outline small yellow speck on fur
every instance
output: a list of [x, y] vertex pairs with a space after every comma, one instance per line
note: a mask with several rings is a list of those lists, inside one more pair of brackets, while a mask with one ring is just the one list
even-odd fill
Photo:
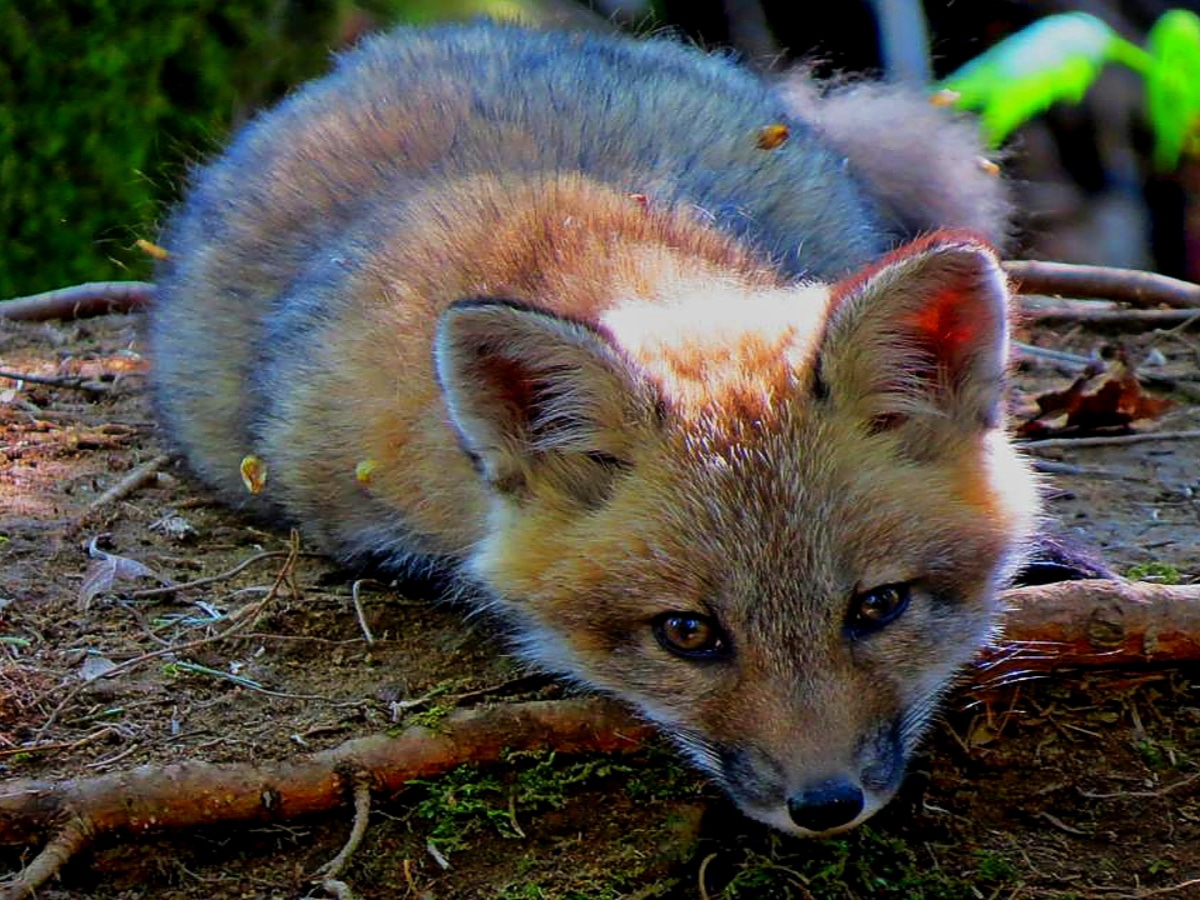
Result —
[[378, 464], [376, 460], [370, 459], [359, 461], [355, 468], [355, 475], [356, 479], [360, 484], [367, 485], [371, 483], [373, 474]]
[[773, 150], [783, 145], [789, 139], [790, 131], [787, 125], [780, 123], [776, 123], [764, 127], [759, 132], [757, 138], [757, 148], [764, 150]]

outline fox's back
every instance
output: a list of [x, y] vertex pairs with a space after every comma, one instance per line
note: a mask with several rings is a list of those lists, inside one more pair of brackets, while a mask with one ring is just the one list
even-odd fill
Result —
[[[340, 59], [332, 75], [311, 84], [245, 129], [222, 160], [202, 172], [174, 234], [187, 241], [189, 225], [236, 229], [244, 214], [258, 231], [270, 231], [262, 216], [271, 215], [281, 230], [260, 236], [277, 249], [294, 246], [302, 259], [312, 251], [315, 236], [337, 231], [381, 204], [402, 201], [415, 183], [480, 174], [579, 173], [665, 206], [688, 205], [704, 211], [718, 227], [746, 241], [790, 272], [820, 278], [835, 277], [879, 254], [888, 243], [844, 161], [801, 122], [792, 120], [777, 94], [731, 61], [665, 39], [637, 41], [600, 35], [573, 35], [481, 24], [470, 28], [403, 29], [370, 39]], [[762, 129], [783, 124], [788, 130], [777, 146], [759, 144]]]
[[[664, 40], [637, 42], [615, 37], [541, 33], [486, 23], [464, 28], [404, 29], [370, 39], [340, 58], [332, 74], [309, 85], [244, 128], [223, 156], [198, 172], [187, 200], [169, 224], [162, 240], [173, 256], [158, 273], [160, 302], [151, 323], [151, 345], [156, 361], [160, 416], [180, 446], [207, 450], [190, 453], [192, 465], [235, 498], [237, 462], [247, 453], [263, 387], [254, 372], [287, 332], [308, 329], [325, 314], [303, 298], [306, 286], [342, 278], [339, 266], [367, 268], [381, 232], [398, 242], [446, 214], [436, 200], [439, 186], [475, 176], [514, 181], [541, 175], [578, 175], [659, 208], [695, 214], [795, 276], [835, 278], [879, 254], [888, 240], [842, 160], [802, 122], [793, 121], [768, 87], [727, 60]], [[758, 146], [761, 129], [786, 122], [787, 138], [771, 150]], [[276, 325], [274, 335], [263, 335], [263, 322]]]

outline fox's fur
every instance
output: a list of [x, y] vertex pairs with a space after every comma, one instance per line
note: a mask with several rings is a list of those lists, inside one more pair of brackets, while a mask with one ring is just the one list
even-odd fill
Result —
[[[243, 130], [224, 156], [202, 170], [163, 238], [169, 249], [149, 330], [160, 418], [194, 470], [231, 502], [297, 522], [311, 539], [341, 558], [440, 571], [507, 623], [516, 648], [537, 664], [628, 700], [664, 726], [749, 814], [793, 833], [826, 834], [861, 822], [889, 798], [941, 692], [994, 629], [997, 590], [1016, 565], [1035, 516], [1034, 481], [1004, 435], [1007, 287], [993, 250], [965, 232], [940, 231], [895, 250], [904, 233], [886, 207], [904, 192], [858, 180], [882, 174], [845, 122], [831, 144], [769, 87], [727, 61], [667, 42], [559, 34], [480, 25], [389, 33], [341, 57], [335, 73], [308, 86]], [[250, 455], [266, 465], [265, 490], [247, 495], [238, 467]], [[784, 125], [785, 141], [763, 141], [764, 127]]]

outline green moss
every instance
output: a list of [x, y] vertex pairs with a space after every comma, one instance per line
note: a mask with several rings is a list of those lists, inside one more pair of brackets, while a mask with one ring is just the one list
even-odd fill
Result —
[[472, 766], [464, 765], [435, 780], [412, 780], [411, 785], [427, 789], [427, 795], [414, 806], [415, 817], [430, 822], [429, 840], [441, 850], [450, 853], [467, 848], [471, 835], [488, 832], [509, 838], [523, 837], [516, 814], [561, 808], [574, 790], [606, 781], [616, 775], [626, 776], [633, 769], [604, 757], [561, 762], [553, 752], [545, 755], [520, 753], [508, 755], [505, 762], [522, 767], [502, 780], [503, 773], [484, 773]]
[[243, 0], [239, 3], [127, 0], [17, 0], [0, 6], [0, 219], [5, 234], [0, 258], [0, 297], [35, 292], [81, 281], [146, 276], [150, 265], [133, 246], [137, 237], [153, 238], [161, 213], [176, 196], [191, 162], [208, 157], [223, 141], [232, 125], [295, 81], [321, 72], [350, 4], [345, 0]]
[[1126, 573], [1126, 577], [1132, 580], [1147, 580], [1168, 585], [1176, 585], [1181, 583], [1182, 577], [1177, 568], [1168, 563], [1156, 561], [1141, 563], [1130, 566]]
[[743, 859], [733, 865], [732, 876], [721, 889], [722, 898], [754, 898], [762, 900], [801, 898], [878, 898], [882, 900], [974, 900], [982, 896], [990, 896], [1013, 883], [1019, 871], [1016, 865], [997, 852], [978, 851], [974, 868], [956, 872], [946, 870], [931, 862], [924, 849], [915, 847], [902, 840], [862, 827], [846, 837], [798, 846], [773, 836], [769, 851], [746, 850]]

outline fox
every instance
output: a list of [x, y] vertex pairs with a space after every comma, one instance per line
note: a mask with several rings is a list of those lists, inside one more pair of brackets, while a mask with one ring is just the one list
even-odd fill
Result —
[[[246, 514], [295, 524], [310, 542], [345, 563], [443, 579], [446, 593], [499, 621], [515, 653], [532, 666], [624, 701], [660, 727], [750, 817], [789, 834], [821, 838], [857, 826], [889, 802], [955, 675], [996, 634], [1001, 590], [1025, 558], [1039, 516], [1038, 483], [1008, 434], [1005, 403], [1011, 297], [995, 246], [1006, 239], [1004, 194], [969, 166], [978, 148], [959, 126], [931, 125], [924, 101], [868, 89], [856, 128], [854, 92], [767, 81], [724, 56], [671, 39], [558, 32], [482, 22], [395, 30], [367, 38], [337, 58], [334, 69], [247, 123], [218, 158], [197, 168], [160, 241], [167, 248], [146, 330], [154, 405], [168, 441], [212, 491]], [[963, 164], [963, 186], [922, 168], [941, 153]]]

